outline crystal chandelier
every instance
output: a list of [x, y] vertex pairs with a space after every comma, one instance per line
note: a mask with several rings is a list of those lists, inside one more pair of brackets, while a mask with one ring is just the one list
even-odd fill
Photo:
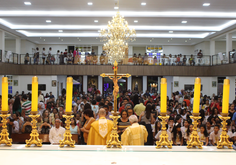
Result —
[[107, 42], [105, 43], [104, 44], [103, 49], [106, 53], [110, 62], [114, 63], [115, 61], [119, 62], [120, 60], [124, 58], [126, 48], [127, 50], [128, 48], [128, 42], [132, 42], [135, 41], [136, 33], [137, 32], [133, 29], [131, 29], [128, 27], [128, 23], [129, 22], [125, 21], [124, 17], [120, 15], [119, 10], [114, 17], [113, 15], [113, 18], [111, 22], [109, 20], [107, 29], [102, 29], [100, 33], [101, 42]]

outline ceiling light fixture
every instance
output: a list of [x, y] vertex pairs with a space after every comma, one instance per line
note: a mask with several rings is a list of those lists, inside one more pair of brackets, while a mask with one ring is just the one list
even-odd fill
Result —
[[173, 31], [169, 31], [169, 33], [173, 33]]
[[93, 3], [91, 2], [86, 3], [89, 5], [93, 5]]
[[116, 6], [116, 7], [113, 8], [116, 9], [116, 10], [120, 8]]
[[31, 2], [24, 2], [25, 5], [31, 5]]
[[144, 2], [142, 2], [141, 5], [144, 6], [147, 4]]
[[182, 21], [183, 24], [187, 23], [187, 21]]
[[47, 23], [51, 23], [51, 20], [46, 20]]
[[134, 20], [134, 23], [138, 23], [138, 20]]
[[94, 20], [95, 23], [99, 22], [97, 21], [99, 20]]
[[64, 31], [62, 30], [58, 30], [58, 32], [62, 33]]
[[204, 6], [207, 7], [205, 6], [210, 6], [210, 3], [204, 3], [203, 6]]

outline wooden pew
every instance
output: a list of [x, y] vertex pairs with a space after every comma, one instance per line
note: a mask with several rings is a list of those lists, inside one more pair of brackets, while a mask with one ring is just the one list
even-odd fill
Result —
[[[30, 134], [18, 134], [15, 133], [11, 134], [11, 136], [13, 143], [25, 143], [25, 140], [29, 140], [30, 138]], [[39, 134], [39, 139], [42, 139], [42, 142], [45, 143], [50, 143], [49, 140], [49, 134]], [[79, 138], [78, 140], [79, 137], [78, 134], [72, 134], [72, 140], [76, 140], [75, 141], [76, 144], [80, 144], [79, 142]]]

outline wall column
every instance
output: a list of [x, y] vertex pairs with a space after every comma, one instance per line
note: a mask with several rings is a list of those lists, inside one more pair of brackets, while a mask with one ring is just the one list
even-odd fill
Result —
[[232, 103], [235, 99], [235, 76], [230, 76], [232, 77], [227, 77], [225, 78], [230, 80], [230, 90], [229, 99], [229, 103]]
[[132, 76], [131, 76], [127, 78], [127, 90], [132, 90]]
[[5, 31], [1, 31], [0, 29], [0, 48], [2, 51], [2, 62], [5, 62]]
[[133, 56], [133, 46], [129, 46], [128, 49], [128, 55]]
[[143, 76], [143, 93], [146, 93], [147, 87], [147, 76]]
[[16, 44], [15, 53], [19, 54], [18, 55], [18, 59], [17, 63], [20, 64], [21, 60], [20, 58], [21, 48], [21, 38], [16, 38]]
[[230, 59], [229, 58], [229, 51], [232, 51], [232, 33], [227, 33], [226, 36], [226, 56], [228, 60], [228, 64], [229, 62]]
[[83, 76], [83, 93], [84, 91], [86, 95], [87, 94], [88, 88], [87, 86], [88, 82], [88, 76], [84, 75], [86, 76]]
[[103, 91], [103, 77], [99, 76], [98, 77], [98, 89], [101, 93], [102, 95]]
[[174, 88], [172, 88], [173, 82], [173, 76], [164, 76], [162, 77], [167, 79], [167, 95], [169, 98], [170, 99], [171, 99], [172, 93], [172, 92], [176, 92], [171, 90]]

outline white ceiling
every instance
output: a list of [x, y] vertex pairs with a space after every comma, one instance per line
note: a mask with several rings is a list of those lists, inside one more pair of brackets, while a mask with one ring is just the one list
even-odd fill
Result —
[[[236, 25], [236, 15], [235, 4], [236, 0], [177, 0], [131, 0], [120, 0], [119, 4], [120, 12], [128, 22], [130, 26], [135, 28], [137, 33], [137, 40], [129, 45], [146, 45], [150, 44], [177, 45], [193, 45], [219, 35], [225, 31], [234, 29]], [[0, 0], [0, 28], [6, 30], [10, 33], [39, 44], [45, 44], [49, 43], [60, 44], [70, 44], [74, 43], [83, 44], [92, 44], [96, 45], [101, 44], [100, 40], [96, 39], [96, 35], [91, 35], [91, 37], [86, 37], [86, 34], [99, 34], [98, 31], [101, 27], [106, 26], [108, 21], [110, 21], [117, 10], [114, 10], [115, 0], [81, 0], [77, 1], [71, 0], [64, 1], [60, 0]], [[32, 3], [31, 7], [24, 5], [24, 1], [28, 1]], [[212, 4], [208, 7], [203, 7], [202, 4], [207, 2]], [[141, 2], [146, 2], [147, 6], [141, 6]], [[182, 20], [188, 21], [187, 24], [181, 24]], [[93, 2], [92, 6], [87, 5], [88, 2]], [[51, 20], [51, 23], [46, 23], [46, 20]], [[17, 30], [22, 30], [26, 33], [21, 33]], [[64, 30], [59, 34], [58, 29]], [[169, 33], [170, 30], [175, 32], [172, 34]], [[62, 42], [58, 37], [64, 38]], [[93, 21], [98, 19], [98, 24]], [[134, 20], [138, 20], [138, 23], [134, 23]], [[80, 37], [80, 42], [76, 37]]]

